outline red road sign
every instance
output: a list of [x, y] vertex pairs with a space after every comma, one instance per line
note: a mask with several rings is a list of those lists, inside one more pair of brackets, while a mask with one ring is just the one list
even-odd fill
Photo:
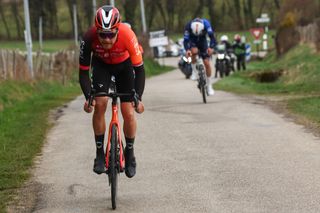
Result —
[[263, 28], [251, 28], [250, 31], [252, 35], [253, 35], [256, 40], [258, 40], [261, 36], [263, 34], [264, 30]]

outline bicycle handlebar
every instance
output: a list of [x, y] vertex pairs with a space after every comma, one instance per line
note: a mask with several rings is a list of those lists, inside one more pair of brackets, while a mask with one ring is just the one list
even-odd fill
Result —
[[89, 96], [88, 103], [89, 106], [92, 106], [92, 104], [94, 97], [105, 97], [105, 96], [113, 98], [128, 97], [132, 97], [133, 99], [135, 109], [136, 108], [138, 107], [139, 101], [139, 96], [136, 92], [135, 89], [132, 89], [131, 93], [118, 93], [114, 92], [110, 93], [104, 92], [100, 92], [96, 93], [95, 89], [92, 89]]

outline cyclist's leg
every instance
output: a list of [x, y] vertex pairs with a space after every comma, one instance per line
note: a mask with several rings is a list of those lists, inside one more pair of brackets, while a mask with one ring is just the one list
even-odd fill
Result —
[[[132, 103], [133, 99], [130, 97], [121, 97], [121, 113], [123, 117], [124, 122], [123, 127], [124, 134], [126, 139], [125, 158], [125, 172], [127, 176], [131, 178], [135, 175], [136, 164], [133, 145], [134, 144], [137, 126], [134, 108]], [[134, 87], [134, 73], [132, 65], [130, 59], [128, 59], [119, 66], [118, 72], [116, 76], [116, 81], [118, 92], [123, 93], [130, 93]]]
[[199, 77], [198, 76], [196, 68], [196, 62], [198, 53], [198, 49], [195, 43], [191, 43], [191, 50], [192, 58], [191, 56], [192, 60], [191, 65], [192, 69], [192, 73], [190, 77], [191, 80], [195, 80]]
[[212, 70], [211, 67], [210, 61], [210, 57], [207, 52], [208, 50], [208, 45], [206, 39], [202, 39], [199, 43], [198, 45], [200, 53], [200, 55], [203, 60], [204, 65], [206, 69], [206, 74], [208, 78], [211, 77]]
[[211, 80], [212, 71], [210, 61], [211, 60], [209, 55], [208, 54], [208, 45], [206, 40], [203, 40], [201, 43], [200, 47], [199, 45], [200, 56], [202, 57], [206, 72], [207, 80], [207, 89], [208, 95], [214, 95], [214, 91], [212, 87], [212, 78]]
[[[105, 113], [107, 105], [107, 97], [95, 97], [96, 104], [94, 110], [92, 121], [93, 123], [93, 128], [95, 136], [96, 148], [96, 157], [94, 162], [94, 166], [93, 171], [99, 174], [103, 173], [105, 170], [105, 165], [104, 148], [103, 146], [106, 127], [105, 118]], [[110, 80], [110, 74], [105, 72], [107, 66], [99, 61], [93, 57], [92, 64], [92, 85], [96, 92], [105, 92], [109, 86]]]

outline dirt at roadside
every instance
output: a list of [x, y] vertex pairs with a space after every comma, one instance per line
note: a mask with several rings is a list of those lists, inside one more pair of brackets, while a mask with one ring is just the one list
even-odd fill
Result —
[[316, 137], [320, 137], [320, 125], [307, 119], [301, 115], [295, 114], [291, 112], [290, 111], [287, 106], [287, 102], [290, 98], [291, 99], [295, 97], [287, 96], [246, 96], [250, 99], [255, 103], [265, 105], [269, 107], [275, 112], [279, 114], [283, 114], [285, 118], [289, 119], [294, 122], [303, 126], [307, 132], [313, 133]]

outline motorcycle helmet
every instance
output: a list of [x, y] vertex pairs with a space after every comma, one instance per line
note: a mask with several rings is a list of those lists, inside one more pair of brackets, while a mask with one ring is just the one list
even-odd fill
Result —
[[238, 42], [242, 41], [241, 40], [241, 36], [238, 34], [237, 33], [234, 37], [234, 40]]
[[201, 35], [201, 34], [204, 29], [204, 25], [202, 19], [198, 18], [197, 18], [193, 20], [191, 24], [191, 29], [193, 34], [197, 36]]
[[226, 35], [222, 35], [220, 39], [221, 42], [227, 42], [228, 40], [228, 36]]
[[118, 27], [118, 26], [120, 22], [120, 14], [117, 8], [107, 5], [106, 5], [99, 8], [96, 13], [95, 20], [95, 25], [97, 29], [102, 30], [110, 30]]

